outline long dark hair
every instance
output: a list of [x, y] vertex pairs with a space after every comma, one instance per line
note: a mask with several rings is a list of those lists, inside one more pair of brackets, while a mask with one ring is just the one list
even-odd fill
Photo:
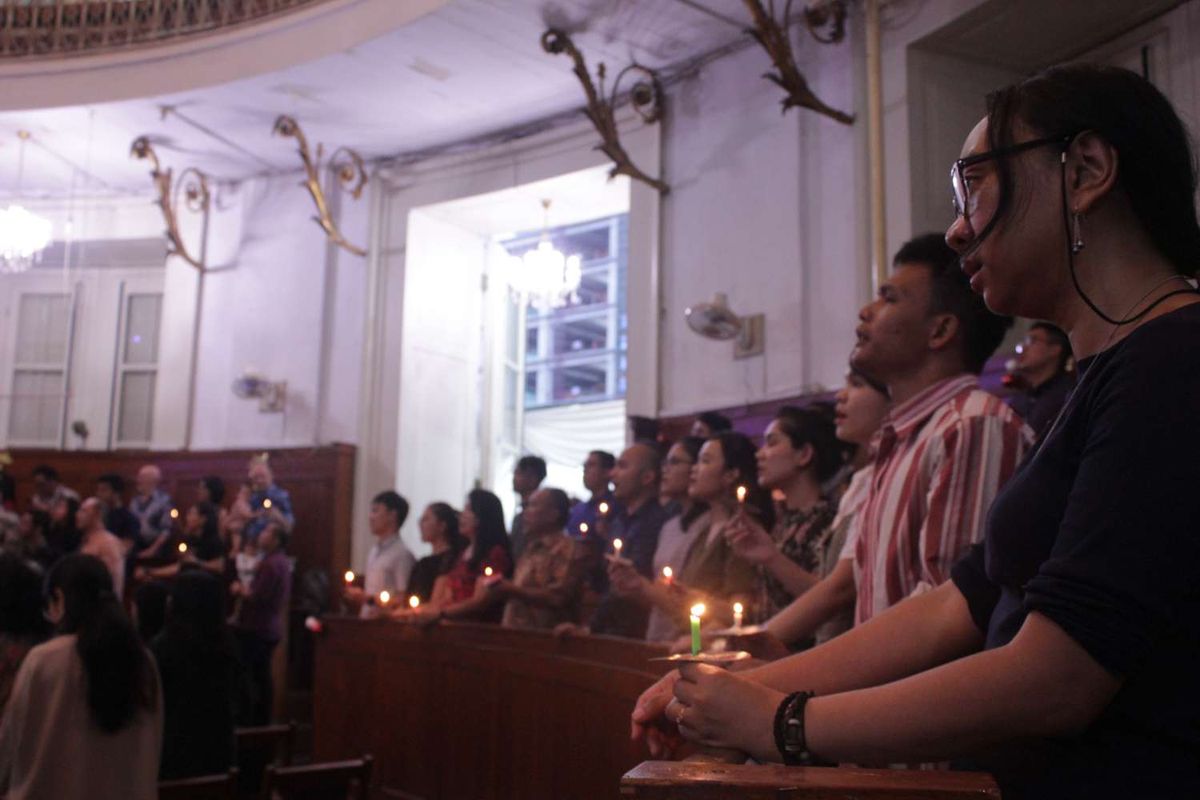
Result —
[[446, 540], [448, 548], [442, 559], [440, 572], [444, 572], [451, 568], [468, 544], [459, 527], [458, 514], [455, 509], [445, 502], [433, 502], [427, 508], [444, 527]]
[[482, 570], [484, 562], [495, 547], [501, 546], [511, 565], [512, 558], [511, 547], [505, 526], [502, 505], [498, 497], [492, 492], [482, 489], [474, 489], [469, 494], [467, 499], [468, 505], [478, 521], [478, 531], [475, 538], [472, 557], [468, 563], [471, 570], [476, 573]]
[[205, 501], [201, 501], [195, 505], [195, 509], [203, 519], [203, 525], [200, 532], [200, 539], [216, 543], [220, 543], [219, 509], [215, 504]]
[[0, 634], [37, 643], [44, 639], [49, 630], [43, 614], [42, 577], [39, 570], [27, 561], [12, 553], [0, 553]]
[[770, 492], [759, 486], [756, 453], [757, 449], [752, 441], [744, 434], [734, 431], [725, 431], [710, 437], [707, 441], [720, 443], [725, 470], [735, 470], [737, 474], [734, 491], [737, 486], [745, 486], [747, 490], [745, 504], [747, 511], [755, 515], [763, 526], [769, 530], [773, 527], [775, 518], [774, 502]]
[[98, 727], [106, 733], [115, 733], [130, 724], [140, 709], [155, 709], [157, 701], [153, 668], [133, 626], [117, 600], [109, 571], [99, 559], [89, 555], [73, 554], [63, 558], [51, 569], [46, 580], [47, 597], [61, 591], [64, 603], [64, 615], [58, 626], [59, 633], [77, 635], [76, 649], [84, 667], [89, 709]]
[[[687, 435], [680, 438], [676, 443], [682, 447], [688, 453], [693, 465], [697, 462], [700, 450], [704, 443], [704, 438], [696, 436]], [[707, 504], [697, 501], [693, 501], [689, 509], [681, 517], [681, 526], [685, 532], [698, 519], [708, 510]]]
[[[987, 96], [988, 142], [992, 149], [1011, 146], [1017, 122], [1026, 124], [1037, 137], [1069, 137], [1088, 130], [1097, 134], [1118, 152], [1119, 184], [1152, 243], [1181, 275], [1192, 276], [1200, 265], [1200, 230], [1195, 209], [1196, 166], [1187, 130], [1168, 99], [1150, 82], [1130, 70], [1105, 65], [1073, 63], [1053, 67]], [[981, 238], [1011, 210], [1014, 183], [1011, 167], [1004, 158], [997, 163], [1000, 189], [996, 212], [977, 240]]]
[[818, 403], [803, 408], [789, 405], [781, 407], [776, 413], [774, 420], [778, 428], [788, 439], [794, 449], [800, 449], [807, 444], [813, 448], [813, 473], [818, 483], [822, 484], [832, 478], [847, 460], [848, 447], [836, 438], [836, 429], [833, 411], [827, 404]]
[[209, 496], [209, 501], [215, 505], [219, 506], [223, 501], [226, 491], [225, 483], [220, 477], [214, 476], [205, 476], [200, 479], [200, 483], [204, 485]]

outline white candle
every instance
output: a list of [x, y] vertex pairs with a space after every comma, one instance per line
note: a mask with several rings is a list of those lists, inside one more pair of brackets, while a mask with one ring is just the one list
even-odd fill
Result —
[[664, 566], [662, 570], [662, 575], [665, 582], [669, 587], [673, 582], [673, 569], [669, 566]]
[[740, 628], [743, 623], [744, 605], [738, 601], [733, 604], [733, 622], [734, 628]]
[[620, 556], [623, 545], [623, 543], [621, 539], [618, 538], [613, 540], [613, 547], [615, 555], [618, 559]]
[[741, 485], [736, 488], [737, 503], [744, 504], [748, 491], [746, 486]]

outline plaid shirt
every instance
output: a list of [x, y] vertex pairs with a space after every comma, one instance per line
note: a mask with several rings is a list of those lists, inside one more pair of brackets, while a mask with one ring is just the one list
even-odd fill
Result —
[[935, 384], [891, 411], [874, 441], [875, 457], [870, 488], [844, 552], [854, 554], [857, 591], [855, 622], [860, 624], [909, 596], [927, 591], [949, 580], [951, 567], [983, 533], [985, 516], [996, 494], [1015, 470], [1032, 441], [1032, 432], [1008, 406], [992, 395], [980, 390], [975, 375], [961, 375]]

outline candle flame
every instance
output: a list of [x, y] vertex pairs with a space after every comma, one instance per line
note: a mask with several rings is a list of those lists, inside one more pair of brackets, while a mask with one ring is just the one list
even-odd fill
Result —
[[390, 593], [386, 590], [380, 592], [379, 596], [379, 600], [380, 604], [385, 606], [389, 603], [391, 598]]
[[173, 519], [177, 519], [179, 516], [179, 512], [177, 508], [172, 508], [170, 512], [170, 517]]
[[580, 534], [587, 534], [589, 530], [589, 525], [585, 522], [581, 522], [579, 528]]
[[355, 573], [351, 570], [347, 570], [344, 574], [345, 583], [350, 584], [355, 580]]
[[606, 516], [609, 511], [610, 505], [606, 502], [601, 502], [598, 507], [599, 513]]
[[623, 547], [623, 543], [621, 539], [618, 538], [613, 540], [613, 547], [616, 552], [619, 553]]
[[743, 614], [744, 610], [743, 604], [739, 602], [735, 602], [733, 605], [733, 610], [734, 614], [739, 615]]
[[188, 545], [182, 541], [178, 546], [178, 551], [181, 553], [186, 553], [188, 549]]
[[706, 610], [706, 607], [704, 603], [698, 603], [693, 605], [690, 610], [691, 616], [699, 618], [703, 616]]
[[662, 570], [662, 574], [665, 579], [670, 580], [673, 575], [673, 569], [669, 566], [664, 566]]
[[738, 486], [736, 491], [737, 499], [738, 503], [744, 503], [746, 498], [747, 492], [748, 491], [746, 486]]
[[411, 609], [416, 609], [420, 606], [420, 598], [416, 595], [414, 595], [409, 598], [408, 602]]
[[488, 566], [484, 568], [484, 577], [491, 577], [494, 573], [493, 567]]
[[272, 501], [268, 498], [269, 499], [264, 499], [263, 504], [263, 509], [268, 509], [272, 508]]

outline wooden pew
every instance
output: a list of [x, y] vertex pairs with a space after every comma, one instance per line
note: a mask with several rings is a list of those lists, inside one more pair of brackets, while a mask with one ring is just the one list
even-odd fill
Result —
[[869, 800], [874, 797], [895, 800], [982, 800], [1001, 797], [999, 790], [991, 776], [979, 773], [936, 771], [912, 771], [845, 768], [786, 767], [778, 765], [737, 765], [694, 762], [643, 762], [621, 779], [620, 796], [627, 800], [728, 800]]

